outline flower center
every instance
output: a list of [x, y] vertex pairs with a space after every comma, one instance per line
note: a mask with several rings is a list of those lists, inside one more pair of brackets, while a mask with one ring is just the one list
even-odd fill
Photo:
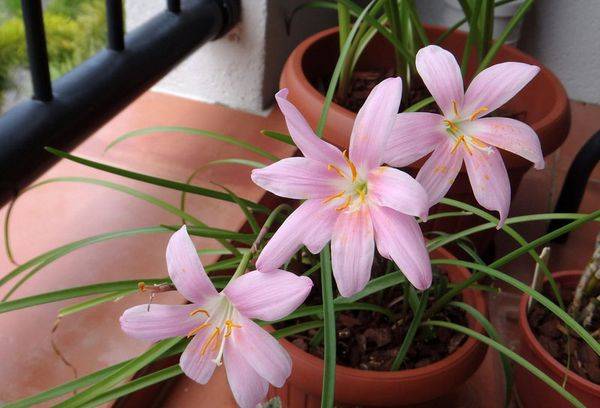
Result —
[[334, 200], [341, 199], [340, 205], [335, 209], [338, 211], [342, 211], [351, 208], [358, 207], [365, 202], [368, 191], [368, 186], [367, 181], [360, 178], [356, 167], [352, 161], [348, 158], [347, 151], [343, 151], [343, 156], [348, 168], [345, 172], [338, 167], [332, 164], [328, 164], [328, 170], [334, 171], [347, 182], [347, 187], [339, 192], [324, 199], [323, 204], [329, 203]]
[[[200, 349], [200, 355], [204, 356], [209, 350], [214, 352], [217, 351], [217, 355], [212, 361], [219, 366], [222, 364], [222, 358], [226, 340], [231, 336], [234, 329], [243, 327], [233, 321], [234, 307], [228, 302], [224, 305], [219, 307], [212, 317], [207, 310], [203, 308], [196, 309], [189, 313], [190, 316], [201, 314], [205, 314], [208, 319], [190, 331], [187, 335], [188, 338], [195, 335], [205, 329], [212, 328], [211, 333], [207, 336]], [[225, 311], [219, 310], [224, 307]]]
[[[458, 107], [458, 103], [453, 99], [452, 104], [453, 110], [456, 117], [457, 118], [452, 120], [448, 119], [443, 120], [450, 138], [454, 140], [454, 145], [451, 150], [451, 154], [454, 154], [461, 145], [463, 145], [468, 154], [473, 155], [473, 149], [477, 149], [488, 153], [491, 151], [491, 147], [474, 136], [465, 134], [460, 125], [467, 120], [462, 119]], [[473, 112], [467, 121], [472, 121], [476, 120], [478, 115], [483, 112], [488, 111], [488, 107], [482, 106]]]

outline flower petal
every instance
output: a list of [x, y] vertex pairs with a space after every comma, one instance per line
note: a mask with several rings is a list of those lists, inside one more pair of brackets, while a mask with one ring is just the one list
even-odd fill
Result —
[[202, 384], [206, 384], [210, 379], [216, 367], [214, 360], [217, 354], [217, 350], [213, 347], [214, 343], [210, 343], [207, 347], [205, 344], [213, 333], [214, 329], [211, 327], [207, 327], [195, 335], [182, 354], [180, 360], [180, 365], [183, 372], [190, 378], [196, 382]]
[[437, 114], [424, 112], [409, 112], [397, 114], [395, 122], [385, 150], [383, 154], [383, 162], [395, 167], [403, 167], [412, 163], [430, 153], [440, 143], [447, 137], [443, 123], [443, 117]]
[[432, 276], [430, 259], [420, 227], [414, 218], [385, 207], [372, 206], [371, 211], [375, 233], [375, 237], [378, 249], [381, 255], [394, 261], [414, 287], [420, 290], [424, 290], [430, 286], [432, 281]]
[[190, 313], [199, 306], [194, 304], [184, 305], [171, 305], [151, 304], [149, 308], [147, 304], [143, 304], [127, 309], [119, 319], [122, 330], [129, 336], [139, 339], [154, 341], [161, 340], [166, 338], [186, 335], [195, 327], [202, 323], [207, 317], [201, 314], [190, 316]]
[[427, 193], [421, 185], [413, 178], [407, 174], [397, 169], [389, 167], [379, 167], [370, 171], [368, 178], [369, 197], [373, 199], [377, 204], [388, 207], [405, 214], [425, 218], [428, 212], [429, 206], [429, 202]]
[[226, 370], [228, 383], [235, 399], [238, 405], [242, 408], [255, 408], [260, 402], [264, 400], [268, 392], [269, 383], [258, 374], [246, 361], [242, 355], [243, 351], [236, 348], [232, 342], [227, 341], [225, 346], [223, 359]]
[[534, 163], [536, 169], [544, 169], [544, 159], [540, 144], [539, 138], [533, 129], [525, 123], [509, 118], [491, 117], [464, 123], [463, 128], [466, 133], [475, 137], [486, 143], [511, 152], [520, 156]]
[[536, 76], [540, 69], [536, 66], [518, 62], [506, 62], [491, 66], [478, 74], [473, 80], [466, 91], [463, 110], [463, 117], [467, 118], [475, 113], [479, 109], [484, 107], [487, 109], [476, 114], [474, 118], [480, 117], [495, 110], [506, 103], [513, 97]]
[[359, 111], [355, 120], [350, 141], [349, 154], [351, 159], [359, 168], [367, 171], [382, 164], [383, 153], [390, 135], [400, 103], [402, 92], [402, 81], [400, 77], [386, 79], [378, 84], [371, 92], [364, 104]]
[[342, 212], [338, 218], [334, 227], [331, 246], [333, 274], [340, 294], [344, 297], [349, 297], [363, 289], [370, 279], [374, 253], [374, 236], [372, 223], [368, 208], [363, 205], [359, 210]]
[[255, 184], [279, 196], [296, 199], [324, 198], [335, 194], [340, 191], [341, 187], [340, 183], [343, 179], [334, 172], [329, 170], [325, 164], [317, 161], [301, 157], [294, 157], [283, 159], [262, 169], [254, 169], [250, 175]]
[[189, 236], [185, 225], [175, 232], [171, 237], [167, 246], [166, 255], [168, 272], [171, 279], [179, 292], [187, 299], [193, 302], [201, 304], [208, 298], [217, 295], [217, 292], [207, 275], [199, 258], [193, 243]]
[[498, 211], [500, 216], [499, 229], [503, 225], [509, 211], [511, 196], [511, 190], [508, 175], [500, 153], [496, 148], [492, 147], [489, 152], [473, 151], [473, 155], [465, 155], [465, 163], [469, 177], [470, 182], [476, 199], [480, 205], [489, 210], [494, 211]]
[[449, 190], [461, 169], [464, 153], [461, 147], [452, 152], [453, 144], [448, 140], [439, 145], [417, 174], [416, 180], [422, 185], [428, 194], [429, 200], [429, 205], [432, 206], [439, 202]]
[[281, 89], [275, 96], [278, 105], [285, 118], [288, 129], [294, 142], [306, 158], [318, 161], [327, 164], [333, 164], [342, 167], [346, 164], [339, 149], [316, 136], [315, 134], [302, 115], [294, 105], [286, 99], [289, 93], [288, 89]]
[[460, 68], [453, 54], [446, 50], [438, 46], [430, 45], [419, 50], [416, 55], [416, 68], [425, 85], [446, 117], [450, 119], [458, 117], [456, 110], [460, 110], [463, 102], [464, 94], [464, 87]]
[[278, 270], [268, 273], [254, 271], [244, 274], [227, 285], [223, 292], [240, 313], [249, 318], [270, 321], [276, 320], [286, 316], [302, 304], [308, 295], [313, 285], [312, 280], [304, 276], [299, 276], [283, 270]]
[[252, 321], [239, 314], [235, 319], [242, 327], [232, 330], [232, 342], [231, 346], [236, 348], [244, 358], [249, 365], [263, 378], [276, 387], [282, 387], [287, 379], [290, 375], [292, 366], [291, 359], [288, 354], [275, 338]]
[[262, 272], [269, 272], [275, 270], [289, 260], [292, 255], [304, 244], [313, 253], [318, 253], [331, 238], [332, 230], [339, 213], [335, 211], [335, 206], [324, 204], [321, 199], [304, 201], [284, 222], [265, 246], [258, 257], [256, 264], [257, 269]]

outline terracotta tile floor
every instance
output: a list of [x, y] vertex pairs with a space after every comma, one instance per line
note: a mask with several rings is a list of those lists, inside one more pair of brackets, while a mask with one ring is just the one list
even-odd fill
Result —
[[[208, 129], [260, 143], [278, 156], [290, 155], [290, 148], [259, 135], [260, 128], [283, 129], [283, 120], [277, 112], [263, 118], [161, 94], [147, 93], [78, 148], [75, 153], [168, 178], [182, 180], [204, 163], [218, 158], [237, 157], [258, 158], [237, 148], [192, 136], [158, 135], [128, 141], [106, 154], [102, 154], [104, 147], [118, 135], [137, 128], [158, 125], [177, 125]], [[73, 240], [108, 231], [166, 223], [176, 223], [177, 219], [157, 208], [128, 196], [98, 187], [80, 184], [62, 183], [45, 187], [27, 194], [17, 203], [11, 225], [12, 241], [17, 260], [22, 262], [42, 252]], [[50, 332], [58, 310], [72, 302], [62, 302], [0, 315], [0, 403], [34, 393], [71, 379], [73, 374], [52, 351]], [[74, 253], [50, 265], [34, 277], [14, 295], [19, 297], [56, 289], [102, 281], [165, 276], [164, 249], [167, 237], [163, 235], [146, 235], [102, 243]], [[129, 339], [120, 332], [116, 318], [128, 305], [145, 302], [146, 296], [137, 295], [117, 303], [112, 303], [64, 319], [54, 337], [61, 350], [82, 375], [132, 356], [144, 350], [149, 344]], [[573, 102], [573, 127], [565, 145], [547, 161], [547, 170], [528, 172], [513, 204], [511, 215], [551, 211], [569, 164], [581, 145], [600, 127], [600, 107]], [[471, 380], [438, 406], [485, 407], [501, 407], [502, 381], [496, 353], [489, 352], [483, 364]], [[176, 382], [163, 406], [174, 407], [234, 407], [233, 400], [226, 387], [226, 380], [221, 369], [209, 385], [202, 387], [182, 377]], [[593, 239], [598, 231], [598, 225], [587, 225], [571, 235], [567, 245], [553, 245], [552, 270], [581, 268], [591, 251]], [[216, 227], [237, 229], [243, 222], [235, 206], [195, 197], [190, 199], [189, 209], [199, 218]], [[213, 188], [209, 180], [225, 184], [241, 195], [253, 199], [260, 197], [261, 192], [249, 183], [247, 168], [229, 166], [207, 170], [195, 180], [198, 184]], [[97, 177], [132, 186], [177, 205], [178, 193], [109, 175], [62, 161], [42, 178], [61, 176]], [[492, 300], [492, 318], [509, 335], [514, 328], [512, 319], [517, 297], [505, 294]], [[600, 170], [596, 168], [580, 210], [588, 213], [600, 206]], [[529, 281], [533, 263], [524, 256], [504, 268], [516, 276]], [[528, 240], [545, 231], [544, 224], [517, 227]], [[497, 240], [497, 253], [501, 254], [513, 248], [509, 240], [499, 236]], [[0, 261], [2, 275], [14, 268], [2, 254]], [[161, 302], [178, 302], [176, 297], [162, 296]], [[208, 241], [198, 240], [196, 245], [203, 247], [214, 245]]]

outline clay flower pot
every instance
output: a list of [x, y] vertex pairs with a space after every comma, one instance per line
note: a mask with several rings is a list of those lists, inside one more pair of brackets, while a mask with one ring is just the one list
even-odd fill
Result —
[[[505, 106], [506, 110], [519, 114], [518, 119], [528, 123], [540, 137], [543, 152], [546, 157], [562, 144], [568, 133], [570, 125], [570, 108], [565, 90], [554, 74], [535, 59], [513, 47], [503, 46], [492, 63], [515, 61], [537, 65], [543, 67], [537, 77]], [[318, 33], [303, 41], [290, 55], [281, 74], [280, 87], [290, 89], [289, 98], [298, 108], [314, 128], [319, 120], [325, 96], [313, 86], [321, 80], [328, 81], [337, 60], [339, 52], [337, 28], [332, 28]], [[342, 106], [332, 103], [324, 133], [324, 138], [341, 148], [347, 148], [352, 127], [356, 114]], [[387, 70], [394, 67], [394, 56], [392, 46], [382, 37], [376, 36], [366, 49], [357, 65], [357, 70]], [[525, 173], [531, 166], [529, 162], [513, 154], [502, 151], [509, 175], [513, 196], [516, 191]], [[464, 166], [447, 196], [464, 202], [475, 203]], [[474, 224], [465, 217], [453, 217], [428, 223], [426, 227], [431, 230], [443, 230], [447, 232], [453, 232], [470, 227]], [[440, 45], [460, 57], [466, 41], [467, 34], [456, 31]], [[433, 39], [437, 38], [445, 29], [441, 27], [426, 26], [428, 35]], [[404, 169], [414, 176], [425, 160], [421, 160]], [[476, 62], [472, 59], [469, 69], [470, 75], [464, 84], [469, 84]]]
[[[384, 407], [412, 405], [430, 401], [449, 393], [465, 382], [477, 369], [481, 363], [487, 350], [486, 346], [469, 337], [455, 352], [445, 358], [430, 365], [413, 369], [397, 371], [368, 371], [337, 365], [336, 372], [335, 399], [337, 404]], [[271, 388], [270, 397], [277, 396], [281, 398], [284, 407], [295, 408], [320, 407], [323, 366], [323, 360], [297, 347], [287, 340], [280, 340], [281, 344], [289, 351], [293, 364], [292, 374], [285, 386], [280, 389]], [[463, 292], [463, 300], [485, 315], [486, 307], [483, 295], [479, 291], [467, 290]], [[466, 269], [454, 266], [442, 266], [452, 283], [467, 279], [471, 275]], [[433, 253], [434, 257], [453, 258], [451, 254], [442, 248]], [[469, 316], [469, 327], [482, 332], [483, 328]]]
[[[523, 295], [520, 303], [519, 322], [521, 337], [519, 354], [551, 377], [561, 385], [566, 374], [567, 378], [566, 389], [587, 407], [600, 407], [600, 386], [580, 376], [572, 371], [568, 371], [566, 367], [556, 360], [538, 341], [529, 324], [527, 313], [527, 304], [529, 296]], [[547, 407], [566, 408], [571, 406], [570, 404], [541, 381], [520, 366], [515, 366], [515, 383], [524, 407]], [[583, 271], [564, 271], [552, 274], [560, 286], [575, 288]]]

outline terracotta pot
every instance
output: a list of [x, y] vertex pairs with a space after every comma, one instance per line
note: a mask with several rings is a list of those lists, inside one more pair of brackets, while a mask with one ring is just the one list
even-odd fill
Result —
[[[554, 74], [535, 59], [513, 47], [503, 46], [492, 63], [516, 61], [542, 66], [542, 69], [535, 79], [504, 107], [509, 111], [523, 113], [519, 118], [532, 126], [540, 138], [544, 155], [550, 154], [562, 144], [568, 133], [570, 125], [570, 108], [565, 90]], [[298, 45], [289, 57], [284, 67], [279, 85], [290, 90], [289, 98], [305, 116], [311, 125], [315, 127], [319, 119], [325, 96], [312, 85], [324, 78], [329, 78], [338, 57], [339, 49], [336, 27], [313, 35]], [[325, 139], [342, 148], [347, 148], [356, 114], [342, 106], [332, 103], [324, 133]], [[357, 66], [359, 70], [394, 68], [394, 59], [392, 47], [384, 38], [376, 36], [366, 49]], [[502, 152], [508, 170], [513, 196], [516, 191], [525, 173], [530, 167], [530, 162], [508, 152]], [[464, 166], [447, 196], [461, 201], [475, 203]], [[465, 217], [453, 217], [428, 223], [428, 229], [454, 232], [474, 225], [474, 220], [470, 220]], [[456, 55], [461, 55], [466, 41], [466, 33], [456, 31], [441, 45]], [[426, 26], [427, 32], [432, 39], [438, 37], [445, 29], [441, 27]], [[420, 160], [405, 169], [414, 176], [424, 161]], [[471, 76], [475, 69], [476, 61], [472, 58], [470, 65]], [[483, 239], [478, 237], [479, 249], [483, 249]], [[447, 211], [439, 206], [431, 211]], [[493, 232], [486, 235], [488, 243]]]
[[[527, 316], [527, 306], [528, 296], [523, 295], [520, 303], [519, 322], [521, 336], [520, 347], [520, 355], [540, 369], [560, 384], [567, 375], [566, 389], [587, 407], [600, 407], [600, 386], [570, 371], [553, 357], [537, 340], [529, 324]], [[566, 408], [571, 406], [567, 401], [541, 381], [520, 366], [515, 367], [515, 383], [524, 407], [545, 407]], [[552, 274], [560, 285], [575, 288], [583, 271], [565, 271]]]
[[[388, 371], [368, 371], [337, 365], [336, 370], [336, 384], [335, 393], [336, 405], [345, 404], [352, 406], [379, 406], [383, 407], [415, 405], [436, 399], [447, 394], [462, 384], [474, 373], [481, 363], [487, 350], [486, 346], [469, 337], [465, 343], [449, 356], [428, 366], [412, 369], [392, 372]], [[323, 360], [302, 350], [285, 340], [280, 340], [281, 344], [287, 349], [291, 356], [293, 364], [292, 375], [283, 389], [271, 389], [270, 396], [279, 396], [286, 408], [320, 407], [323, 366]], [[480, 291], [466, 290], [463, 294], [464, 301], [486, 314], [486, 304]], [[471, 275], [466, 269], [454, 266], [445, 266], [441, 268], [446, 272], [453, 283], [467, 279]], [[447, 250], [439, 249], [433, 253], [434, 257], [454, 258]], [[469, 317], [469, 326], [481, 332], [482, 328], [478, 323]]]

